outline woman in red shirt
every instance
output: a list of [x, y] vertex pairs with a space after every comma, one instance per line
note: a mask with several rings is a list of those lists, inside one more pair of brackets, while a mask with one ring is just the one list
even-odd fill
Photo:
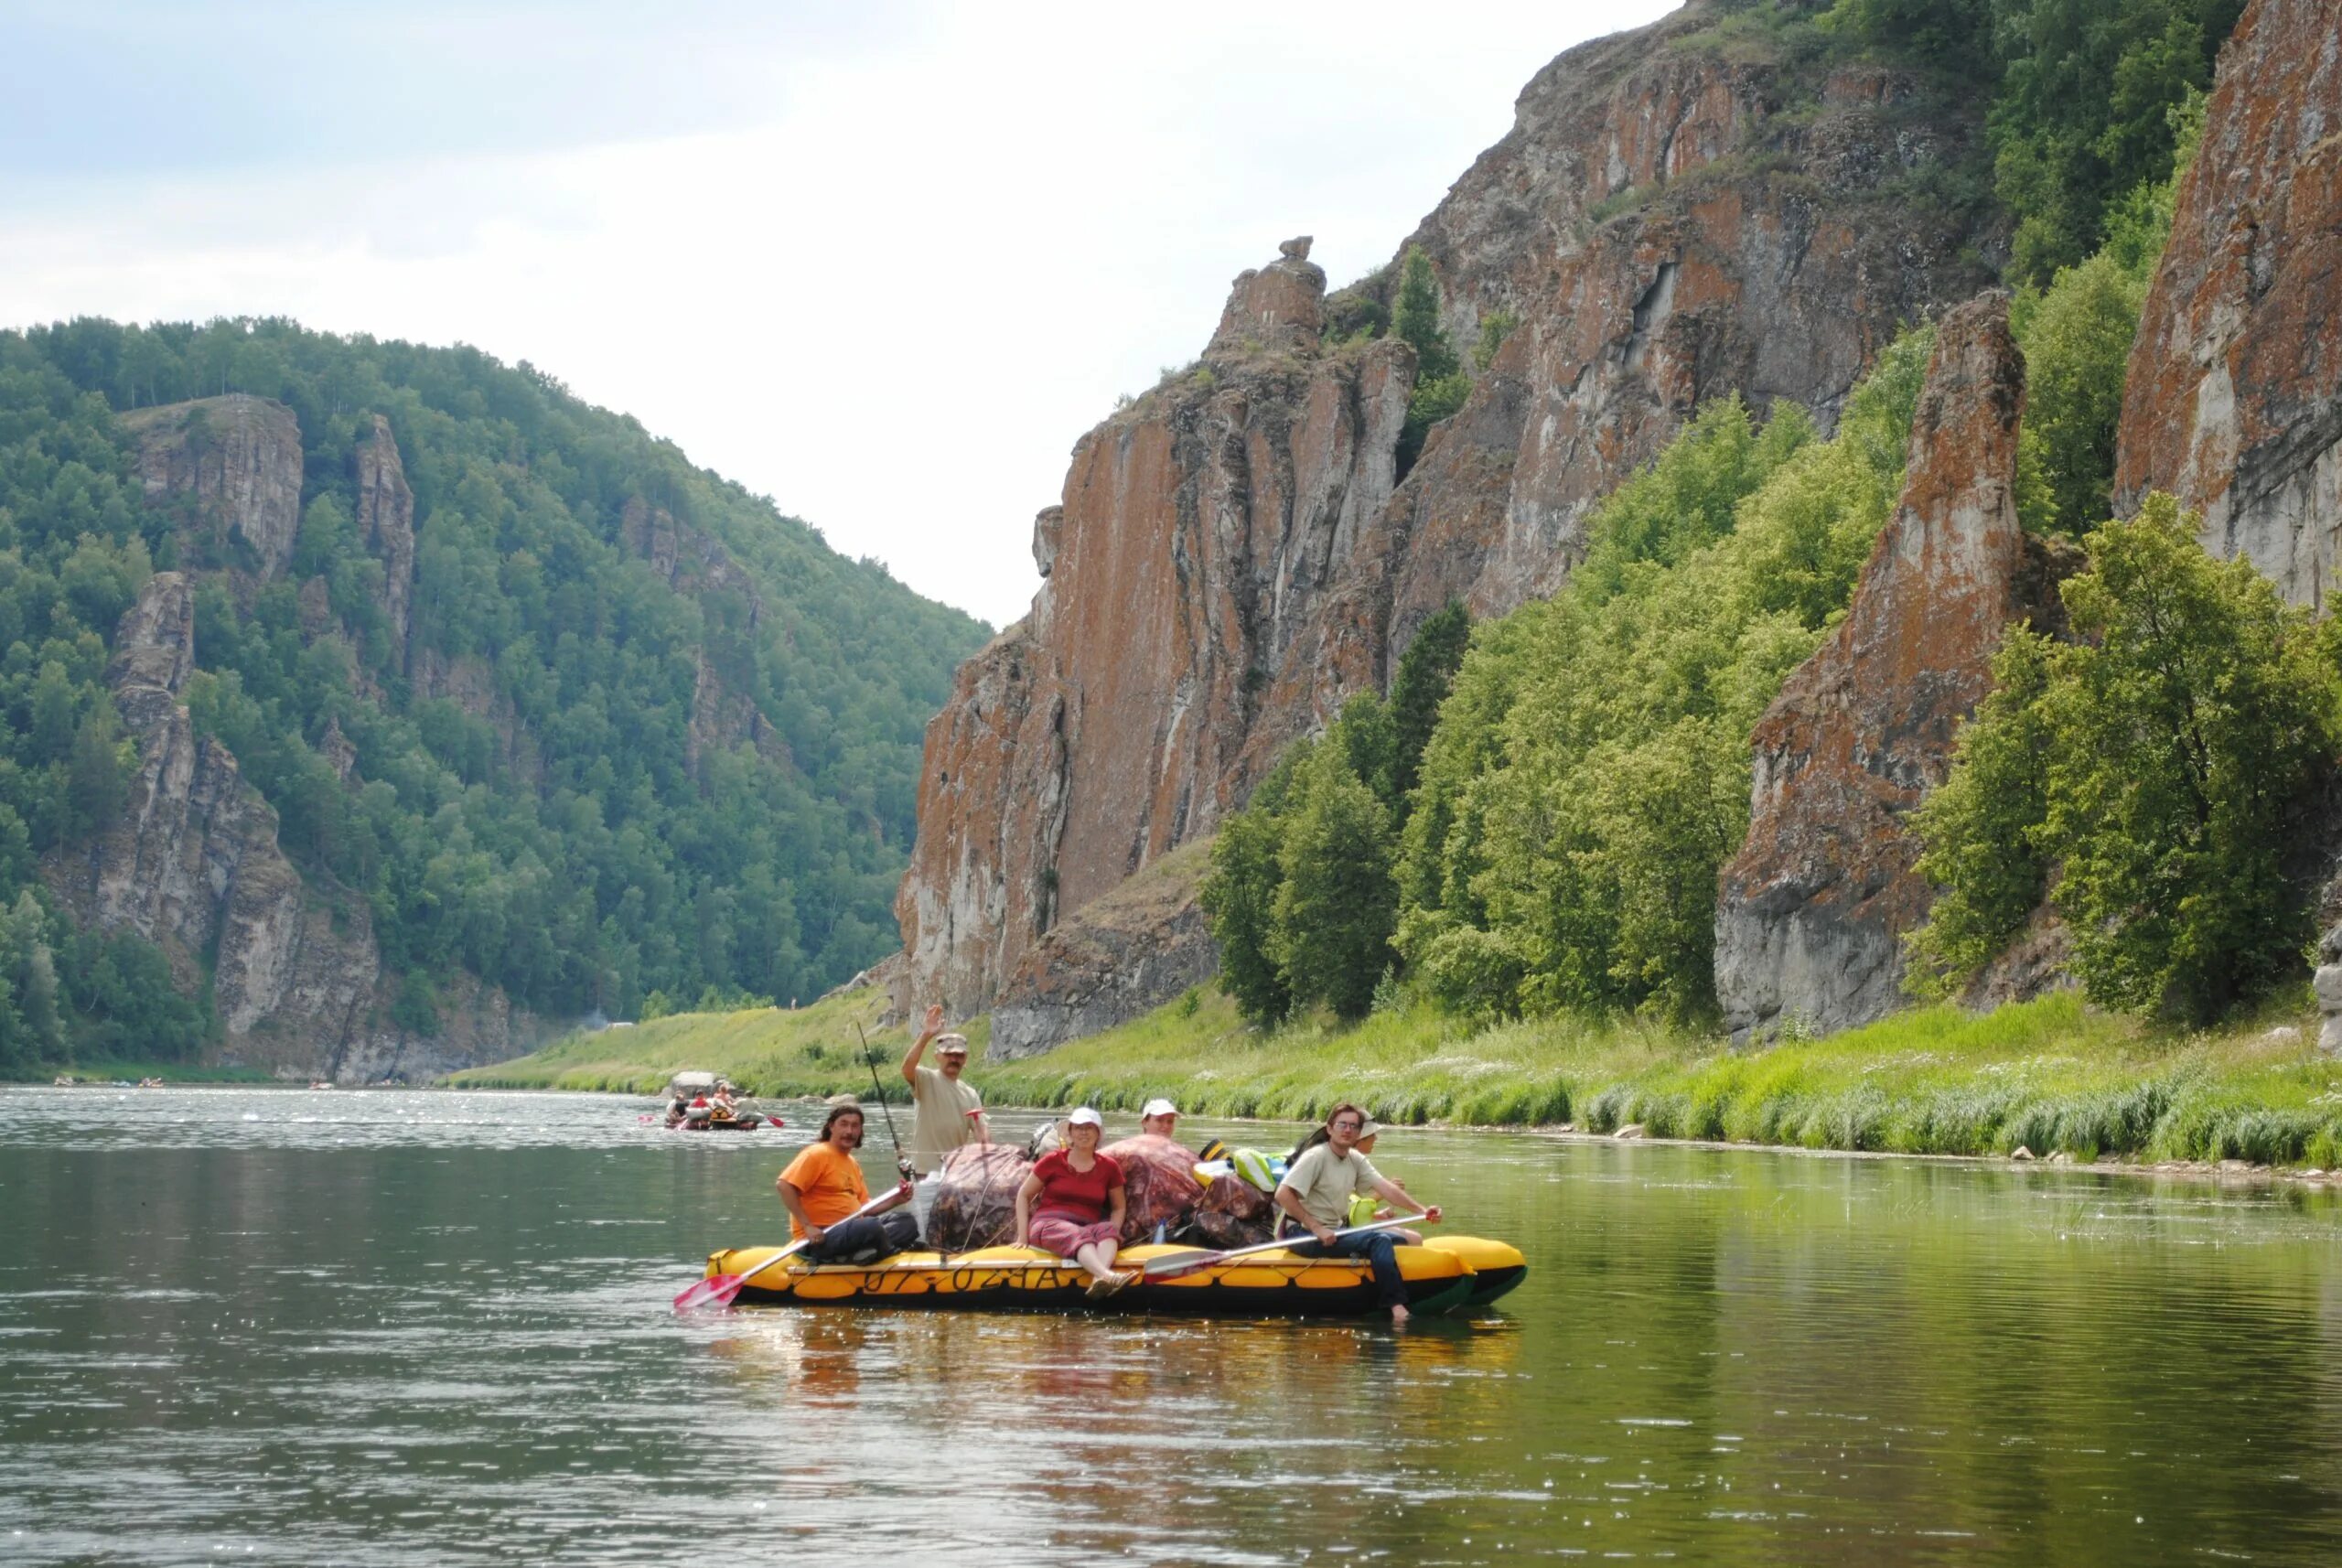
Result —
[[1096, 1110], [1085, 1107], [1074, 1111], [1067, 1120], [1068, 1146], [1038, 1160], [1016, 1193], [1016, 1245], [1035, 1245], [1077, 1262], [1091, 1276], [1088, 1293], [1094, 1298], [1120, 1289], [1137, 1275], [1112, 1271], [1125, 1208], [1125, 1179], [1115, 1159], [1099, 1153], [1103, 1121]]

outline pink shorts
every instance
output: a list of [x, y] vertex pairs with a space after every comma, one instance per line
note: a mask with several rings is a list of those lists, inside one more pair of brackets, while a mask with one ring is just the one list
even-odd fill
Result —
[[1111, 1222], [1086, 1224], [1060, 1216], [1045, 1215], [1036, 1217], [1029, 1222], [1028, 1234], [1032, 1244], [1065, 1258], [1070, 1258], [1082, 1247], [1118, 1240], [1118, 1228]]

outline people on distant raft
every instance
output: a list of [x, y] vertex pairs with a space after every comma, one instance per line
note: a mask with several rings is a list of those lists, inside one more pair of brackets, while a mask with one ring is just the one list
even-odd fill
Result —
[[[908, 1156], [922, 1176], [938, 1171], [950, 1152], [969, 1144], [990, 1141], [978, 1091], [962, 1078], [968, 1058], [968, 1041], [959, 1033], [942, 1033], [943, 1008], [939, 1004], [928, 1007], [921, 1032], [901, 1063], [901, 1077], [909, 1087], [915, 1108], [913, 1141]], [[921, 1058], [931, 1042], [936, 1047], [939, 1066], [922, 1067]]]
[[1158, 1097], [1145, 1102], [1141, 1114], [1141, 1133], [1176, 1139], [1176, 1125], [1179, 1112], [1170, 1100]]
[[1096, 1110], [1083, 1106], [1066, 1119], [1068, 1147], [1048, 1154], [1036, 1164], [1016, 1194], [1016, 1246], [1037, 1246], [1079, 1263], [1091, 1277], [1088, 1294], [1095, 1298], [1120, 1289], [1137, 1275], [1113, 1271], [1126, 1202], [1124, 1176], [1117, 1162], [1100, 1152], [1103, 1121]]
[[[1389, 1309], [1394, 1326], [1409, 1321], [1403, 1280], [1395, 1255], [1396, 1242], [1387, 1230], [1338, 1237], [1348, 1222], [1351, 1199], [1360, 1192], [1379, 1196], [1395, 1204], [1414, 1202], [1401, 1187], [1382, 1177], [1357, 1145], [1368, 1122], [1363, 1111], [1353, 1103], [1336, 1106], [1324, 1126], [1325, 1141], [1303, 1148], [1274, 1191], [1274, 1201], [1286, 1219], [1308, 1231], [1313, 1239], [1292, 1249], [1304, 1256], [1365, 1258], [1369, 1262], [1380, 1304]], [[1442, 1211], [1434, 1205], [1423, 1209], [1425, 1219], [1437, 1221]]]
[[792, 1238], [807, 1240], [804, 1255], [814, 1262], [846, 1262], [866, 1254], [873, 1260], [909, 1249], [918, 1240], [917, 1221], [900, 1208], [912, 1197], [912, 1182], [902, 1180], [890, 1201], [871, 1215], [855, 1214], [870, 1197], [854, 1155], [864, 1137], [864, 1114], [858, 1103], [832, 1106], [816, 1141], [803, 1148], [776, 1181], [777, 1191], [792, 1219]]

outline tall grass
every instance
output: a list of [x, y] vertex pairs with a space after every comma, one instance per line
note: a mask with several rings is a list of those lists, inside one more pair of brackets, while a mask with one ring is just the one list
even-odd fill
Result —
[[[1950, 1005], [1918, 1009], [1829, 1038], [1735, 1053], [1715, 1038], [1631, 1020], [1542, 1019], [1479, 1029], [1424, 1004], [1378, 1014], [1351, 1028], [1313, 1019], [1269, 1033], [1248, 1029], [1217, 993], [1176, 1002], [1119, 1028], [1016, 1062], [986, 1060], [984, 1020], [971, 1027], [973, 1079], [992, 1103], [1132, 1111], [1161, 1093], [1192, 1114], [1308, 1121], [1350, 1099], [1388, 1122], [1577, 1126], [1606, 1133], [1638, 1123], [1651, 1136], [1822, 1148], [1946, 1155], [2065, 1152], [2081, 1159], [2221, 1160], [2342, 1167], [2342, 1065], [2314, 1051], [2315, 1018], [2296, 1004], [2212, 1034], [2179, 1034], [2094, 1010], [2069, 993], [1976, 1016]], [[688, 1015], [571, 1039], [532, 1058], [456, 1075], [460, 1084], [654, 1091], [679, 1068], [715, 1069], [760, 1094], [818, 1094], [868, 1088], [852, 1027], [859, 1019], [881, 1052], [899, 1053], [904, 1033], [875, 1027], [881, 998], [866, 991], [800, 1010]]]

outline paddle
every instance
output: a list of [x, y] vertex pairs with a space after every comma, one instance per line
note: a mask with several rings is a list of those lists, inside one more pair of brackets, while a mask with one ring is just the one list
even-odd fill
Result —
[[[1226, 1251], [1199, 1251], [1149, 1260], [1140, 1266], [1146, 1278], [1172, 1278], [1213, 1267], [1232, 1259], [1305, 1244], [1313, 1239], [1305, 1236], [1284, 1238]], [[1335, 1231], [1334, 1236], [1338, 1238], [1398, 1228], [1425, 1218], [1423, 1214], [1391, 1218]]]
[[[809, 1246], [811, 1238], [790, 1243], [762, 1262], [738, 1275], [722, 1275], [700, 1281], [675, 1297], [672, 1308], [680, 1314], [706, 1306], [730, 1305], [747, 1281]], [[897, 1189], [891, 1188], [865, 1203], [846, 1219], [860, 1218], [897, 1197]]]

